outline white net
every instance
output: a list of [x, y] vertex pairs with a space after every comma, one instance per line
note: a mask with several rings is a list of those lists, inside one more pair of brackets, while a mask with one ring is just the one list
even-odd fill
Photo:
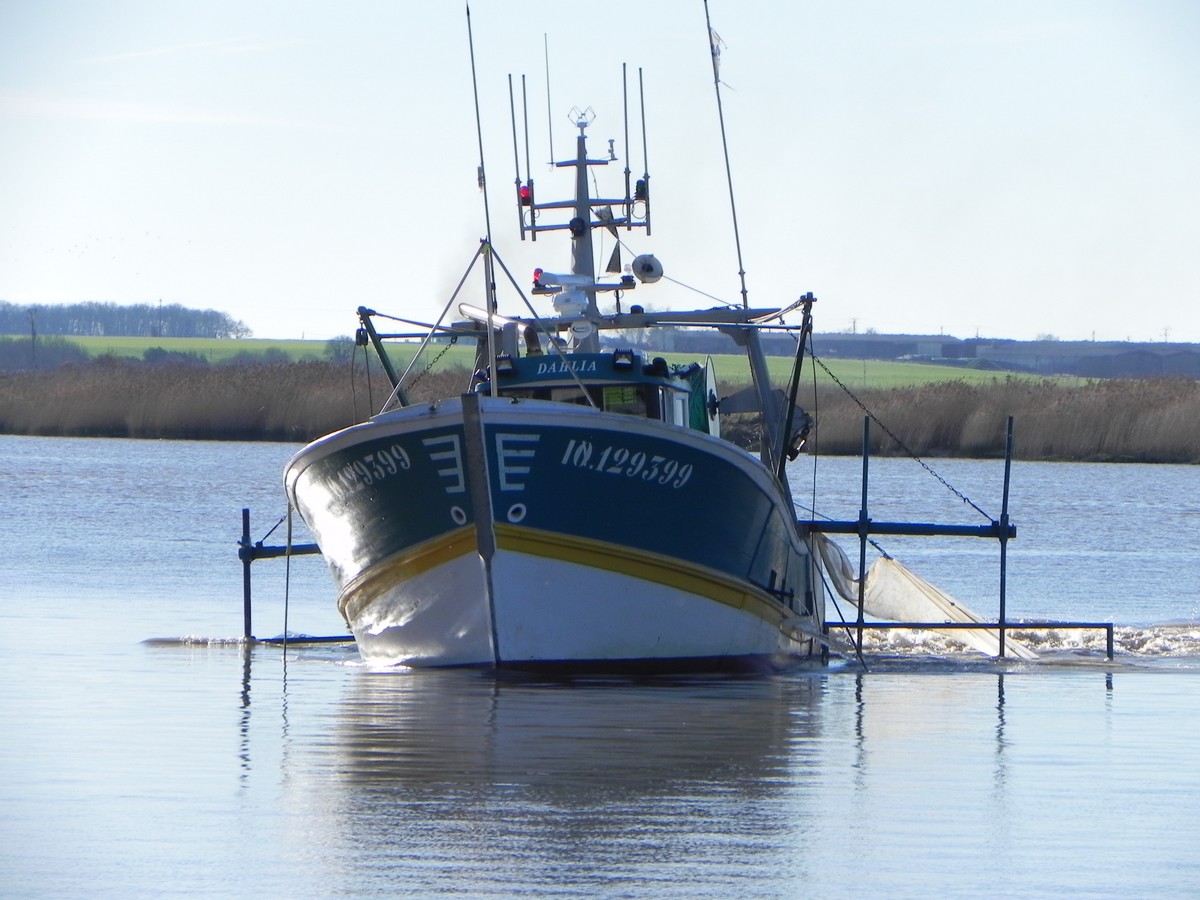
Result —
[[[881, 620], [902, 623], [929, 623], [934, 622], [961, 623], [984, 622], [983, 618], [964, 606], [951, 596], [923, 579], [891, 557], [879, 557], [867, 571], [863, 602], [863, 613]], [[838, 594], [857, 609], [858, 601], [858, 583], [856, 570], [841, 547], [818, 534], [815, 539], [829, 578]], [[946, 637], [991, 656], [998, 656], [1000, 651], [997, 629], [956, 629], [937, 631]], [[1007, 656], [1022, 659], [1037, 659], [1037, 653], [1006, 634], [1005, 651]]]

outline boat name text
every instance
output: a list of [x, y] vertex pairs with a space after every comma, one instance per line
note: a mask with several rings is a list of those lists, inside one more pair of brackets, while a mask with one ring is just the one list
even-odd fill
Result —
[[566, 374], [571, 372], [580, 373], [593, 373], [597, 371], [597, 364], [595, 360], [563, 360], [538, 363], [536, 375]]

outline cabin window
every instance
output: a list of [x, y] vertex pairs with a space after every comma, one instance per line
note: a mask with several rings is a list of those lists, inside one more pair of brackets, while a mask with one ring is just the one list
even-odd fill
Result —
[[643, 417], [647, 416], [647, 405], [644, 395], [644, 389], [634, 385], [619, 385], [603, 387], [603, 407], [605, 411]]
[[509, 388], [501, 391], [501, 396], [520, 399], [534, 399], [581, 405], [594, 405], [603, 411], [687, 425], [687, 395], [650, 384], [619, 384], [587, 387], [587, 395], [591, 397], [591, 404], [580, 387], [576, 385], [544, 388]]
[[[548, 393], [548, 399], [557, 402], [600, 406], [600, 400], [595, 389], [589, 390], [587, 395], [582, 388], [576, 386], [551, 388]], [[591, 399], [587, 398], [590, 393]]]
[[672, 424], [688, 427], [690, 425], [689, 406], [688, 401], [689, 397], [687, 393], [680, 391], [673, 391], [671, 394], [671, 420]]

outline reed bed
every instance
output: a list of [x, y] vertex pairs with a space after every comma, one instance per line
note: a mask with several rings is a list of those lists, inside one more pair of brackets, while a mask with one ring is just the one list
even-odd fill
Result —
[[[833, 455], [858, 455], [862, 449], [864, 405], [878, 422], [872, 423], [872, 454], [993, 458], [1003, 454], [1007, 418], [1015, 417], [1014, 455], [1022, 459], [1200, 463], [1200, 382], [1188, 379], [1094, 381], [1078, 385], [1007, 378], [984, 383], [947, 381], [906, 388], [860, 391], [856, 397], [829, 385], [810, 392], [801, 402], [818, 421], [809, 449]], [[213, 367], [181, 365], [156, 366], [112, 361], [0, 376], [0, 433], [181, 439], [306, 441], [363, 419], [379, 408], [391, 389], [377, 368], [369, 381], [360, 367], [324, 362]], [[461, 393], [469, 385], [470, 370], [455, 366], [424, 375], [409, 391], [413, 400], [424, 401]], [[757, 440], [758, 427], [741, 417], [725, 417], [728, 437], [750, 447]], [[740, 385], [723, 385], [722, 395], [732, 394]]]
[[[892, 435], [874, 421], [871, 427], [871, 453], [896, 456], [908, 451], [924, 456], [996, 457], [1004, 454], [1007, 419], [1014, 418], [1014, 456], [1018, 459], [1200, 463], [1200, 382], [1189, 378], [1099, 380], [1076, 385], [1008, 378], [981, 384], [950, 381], [910, 388], [860, 392], [859, 400]], [[816, 412], [818, 427], [815, 443], [820, 452], [836, 455], [862, 453], [864, 409], [841, 390], [826, 389], [809, 398], [809, 409]]]
[[[179, 365], [149, 367], [134, 363], [110, 362], [0, 376], [0, 432], [14, 434], [182, 439], [306, 441], [361, 420], [377, 409], [392, 390], [381, 372], [374, 370], [369, 381], [362, 370], [325, 362], [215, 367]], [[465, 370], [432, 374], [418, 384], [414, 394], [417, 400], [463, 391], [470, 373]]]

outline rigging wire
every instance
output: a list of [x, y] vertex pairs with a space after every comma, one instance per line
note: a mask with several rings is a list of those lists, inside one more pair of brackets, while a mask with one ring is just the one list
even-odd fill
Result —
[[352, 400], [352, 422], [358, 422], [357, 405], [356, 374], [356, 360], [358, 349], [357, 343], [352, 348], [349, 361], [349, 377]]
[[284, 521], [286, 517], [286, 512], [263, 536], [257, 543], [260, 545], [267, 540], [270, 536]]
[[[861, 644], [855, 638], [848, 621], [842, 612], [837, 600], [837, 593], [830, 584], [823, 566], [817, 566], [817, 570], [821, 578], [826, 594], [830, 599], [842, 623], [848, 639], [854, 649], [856, 658], [865, 671], [869, 671], [862, 650]], [[810, 552], [815, 556], [818, 552], [813, 542], [810, 539], [807, 543]]]
[[714, 301], [727, 308], [736, 309], [737, 305], [693, 286], [687, 284], [664, 273], [661, 277], [664, 280], [672, 283], [684, 289]]
[[[357, 342], [352, 348], [350, 359], [350, 382], [352, 398], [352, 412], [351, 425], [360, 421], [357, 411], [357, 359], [358, 347]], [[364, 367], [368, 404], [367, 416], [369, 417], [374, 406], [373, 401], [373, 389], [369, 363], [370, 355], [368, 348], [364, 345], [362, 349], [364, 358]]]
[[[989, 519], [994, 519], [939, 474], [913, 451], [883, 423], [847, 385], [840, 381], [810, 347], [810, 356], [841, 389], [908, 455], [961, 500]], [[820, 456], [820, 397], [816, 367], [812, 368], [813, 437], [812, 442], [814, 450], [812, 454], [811, 505], [805, 509], [812, 522], [817, 518], [832, 520], [830, 516], [817, 512], [817, 467]], [[890, 554], [874, 539], [868, 538], [869, 543], [883, 556], [891, 558]], [[793, 334], [793, 339], [800, 340]]]
[[994, 521], [993, 517], [951, 484], [928, 464], [914, 451], [910, 448], [868, 408], [862, 400], [830, 370], [823, 360], [814, 353], [811, 357], [839, 387], [909, 456], [952, 493], [965, 503], [970, 506], [990, 521]]
[[[661, 274], [661, 279], [676, 285], [686, 290], [713, 301], [727, 308], [736, 309], [738, 305], [665, 274]], [[633, 257], [638, 255], [636, 250], [628, 245], [625, 240], [618, 236], [615, 241], [621, 248]], [[781, 315], [788, 310], [781, 310]], [[603, 257], [603, 247], [601, 255]]]
[[367, 346], [363, 345], [364, 365], [364, 374], [367, 386], [368, 406], [368, 415], [370, 415], [370, 410], [374, 410], [372, 381], [369, 362], [370, 356]]

